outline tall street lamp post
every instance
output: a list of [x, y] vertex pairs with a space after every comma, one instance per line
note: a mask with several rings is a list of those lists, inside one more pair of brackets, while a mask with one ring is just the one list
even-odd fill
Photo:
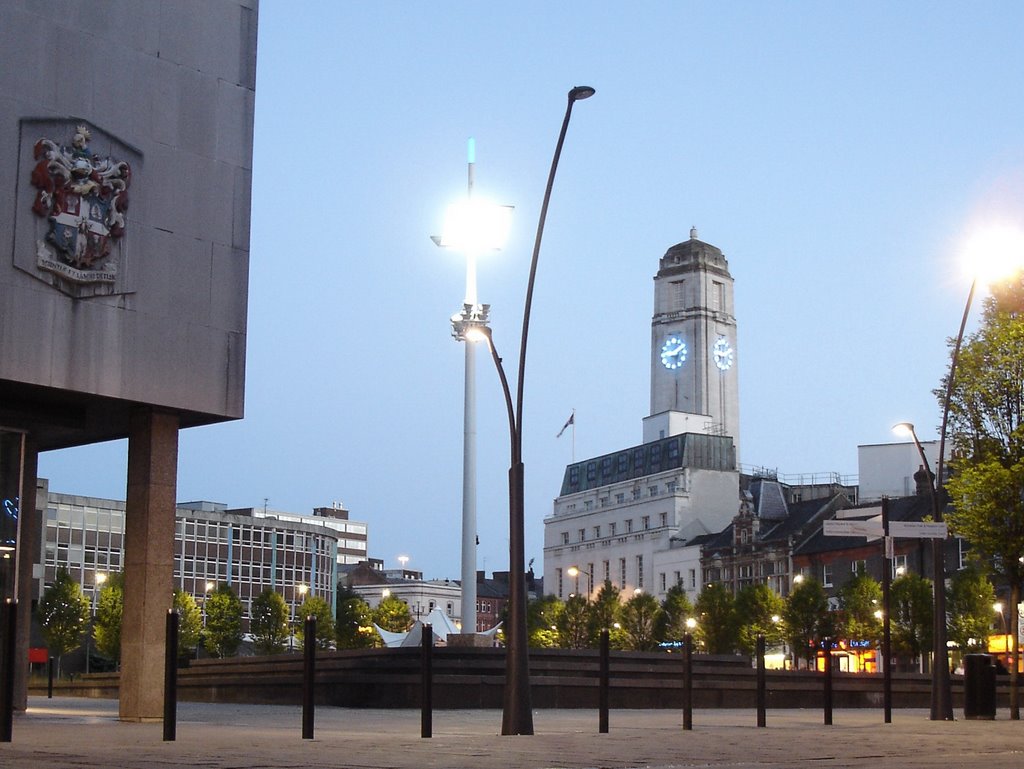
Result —
[[462, 203], [451, 206], [447, 212], [443, 235], [431, 237], [439, 247], [453, 247], [464, 251], [466, 259], [466, 291], [462, 309], [451, 318], [453, 338], [465, 344], [463, 480], [461, 585], [462, 634], [474, 634], [477, 628], [476, 613], [477, 596], [476, 581], [477, 520], [476, 457], [476, 424], [475, 343], [485, 338], [482, 331], [488, 324], [489, 305], [478, 303], [476, 263], [478, 256], [485, 252], [502, 248], [507, 237], [512, 207], [487, 204], [473, 198], [475, 154], [475, 142], [471, 138], [468, 143], [467, 199]]
[[108, 575], [104, 573], [97, 573], [94, 578], [94, 584], [90, 609], [90, 620], [89, 629], [86, 639], [86, 659], [85, 672], [90, 673], [91, 644], [91, 640], [94, 633], [96, 616], [96, 606], [99, 593], [106, 580]]
[[[592, 598], [594, 586], [594, 576], [593, 569], [589, 570], [583, 570], [576, 566], [570, 566], [567, 570], [567, 574], [572, 577], [578, 578], [579, 574], [584, 573], [588, 578], [588, 593], [587, 595], [588, 601]], [[578, 590], [578, 582], [577, 584], [577, 592]]]
[[549, 173], [538, 224], [527, 287], [521, 336], [516, 401], [514, 406], [508, 381], [488, 326], [481, 329], [487, 339], [503, 390], [509, 421], [511, 463], [509, 473], [509, 516], [510, 538], [508, 629], [506, 644], [506, 681], [504, 689], [502, 735], [533, 734], [528, 662], [526, 610], [524, 506], [524, 468], [522, 458], [522, 420], [525, 365], [532, 298], [543, 231], [555, 175], [574, 103], [593, 95], [596, 89], [586, 86], [576, 86], [568, 92], [568, 102]]

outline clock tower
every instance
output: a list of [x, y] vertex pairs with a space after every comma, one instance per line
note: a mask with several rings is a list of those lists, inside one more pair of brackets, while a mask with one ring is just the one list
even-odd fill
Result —
[[721, 249], [697, 239], [697, 231], [692, 228], [689, 240], [670, 247], [660, 261], [655, 284], [651, 345], [651, 414], [644, 421], [644, 442], [682, 433], [705, 433], [731, 436], [739, 455], [739, 432], [737, 354], [737, 328], [734, 307], [733, 279]]

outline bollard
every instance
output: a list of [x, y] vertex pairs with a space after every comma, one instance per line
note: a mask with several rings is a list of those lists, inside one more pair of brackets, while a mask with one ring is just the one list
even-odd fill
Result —
[[433, 638], [432, 625], [423, 623], [421, 642], [421, 738], [432, 738], [432, 668]]
[[0, 742], [11, 742], [13, 731], [13, 706], [15, 659], [16, 626], [17, 616], [17, 601], [6, 599], [0, 610], [0, 628], [3, 652], [0, 662]]
[[824, 725], [833, 725], [833, 704], [832, 657], [831, 653], [832, 643], [832, 638], [824, 638], [822, 644], [824, 651]]
[[683, 656], [684, 666], [683, 699], [683, 730], [692, 730], [692, 642], [692, 636], [689, 632], [684, 635], [684, 652]]
[[303, 671], [303, 701], [302, 724], [302, 739], [314, 739], [314, 718], [315, 714], [314, 691], [316, 643], [316, 632], [317, 624], [315, 616], [310, 615], [305, 618], [303, 645], [304, 660]]
[[766, 727], [766, 689], [765, 666], [765, 635], [759, 633], [756, 638], [757, 692], [756, 698], [757, 710], [757, 727]]
[[48, 660], [47, 669], [48, 673], [47, 694], [48, 699], [53, 699], [54, 670], [54, 666], [55, 658], [49, 655]]
[[599, 658], [599, 733], [604, 734], [609, 732], [609, 645], [609, 630], [606, 628], [601, 631]]
[[172, 608], [167, 615], [165, 631], [164, 707], [163, 720], [163, 741], [175, 741], [176, 737], [177, 672], [178, 634], [179, 628], [179, 614]]

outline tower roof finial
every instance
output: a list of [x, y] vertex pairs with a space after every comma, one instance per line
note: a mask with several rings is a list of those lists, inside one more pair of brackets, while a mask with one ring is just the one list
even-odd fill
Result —
[[694, 240], [698, 239], [698, 234], [696, 226], [691, 226], [690, 231], [690, 240]]

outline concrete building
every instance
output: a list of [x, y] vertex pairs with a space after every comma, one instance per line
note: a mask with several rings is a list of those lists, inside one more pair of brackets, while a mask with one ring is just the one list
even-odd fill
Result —
[[[27, 659], [33, 557], [41, 538], [35, 493], [39, 452], [117, 439], [128, 439], [124, 562], [126, 576], [119, 714], [126, 722], [163, 718], [164, 619], [172, 601], [178, 430], [243, 417], [257, 10], [257, 0], [219, 0], [189, 5], [114, 0], [100, 4], [0, 3], [0, 215], [0, 498], [17, 522], [16, 544], [3, 543], [14, 558], [0, 559], [0, 598], [18, 598], [16, 656]], [[15, 708], [27, 707], [27, 669], [19, 664], [15, 676]]]
[[[321, 517], [282, 513], [281, 517], [254, 514], [253, 508], [230, 510], [224, 504], [211, 502], [188, 502], [177, 505], [174, 532], [173, 588], [190, 593], [200, 605], [212, 586], [227, 582], [243, 602], [243, 632], [247, 632], [251, 601], [268, 587], [283, 596], [293, 614], [308, 594], [324, 598], [334, 611], [338, 578], [338, 530]], [[44, 530], [33, 589], [36, 599], [53, 581], [58, 568], [67, 569], [92, 603], [96, 600], [104, 575], [123, 571], [125, 555], [125, 502], [50, 492], [44, 479], [37, 494], [44, 502]]]

